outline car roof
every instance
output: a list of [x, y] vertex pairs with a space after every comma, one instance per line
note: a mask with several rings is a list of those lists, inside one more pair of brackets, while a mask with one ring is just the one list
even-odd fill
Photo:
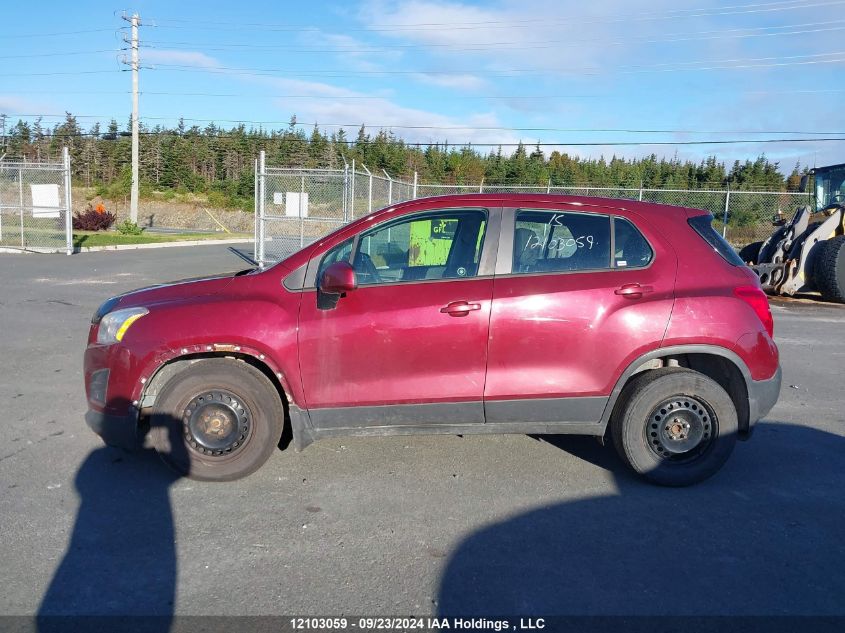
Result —
[[592, 208], [600, 208], [624, 211], [632, 211], [646, 217], [654, 215], [665, 217], [667, 213], [676, 213], [684, 217], [711, 213], [705, 210], [651, 202], [626, 199], [590, 196], [580, 196], [546, 193], [473, 193], [469, 194], [453, 194], [414, 199], [393, 205], [388, 208], [396, 211], [414, 207], [425, 208], [446, 204], [460, 206], [471, 204], [481, 204], [506, 207], [522, 207], [532, 203], [553, 204], [562, 204]]
[[709, 211], [650, 202], [614, 198], [538, 193], [473, 193], [471, 194], [454, 194], [418, 198], [398, 203], [358, 217], [321, 238], [282, 261], [291, 269], [305, 263], [313, 250], [318, 249], [328, 240], [334, 240], [339, 233], [346, 239], [348, 235], [363, 229], [366, 225], [399, 218], [407, 213], [449, 207], [485, 206], [490, 208], [503, 207], [529, 207], [533, 204], [543, 204], [579, 206], [586, 210], [632, 212], [659, 223], [668, 217], [685, 222], [690, 217], [702, 215], [711, 215]]

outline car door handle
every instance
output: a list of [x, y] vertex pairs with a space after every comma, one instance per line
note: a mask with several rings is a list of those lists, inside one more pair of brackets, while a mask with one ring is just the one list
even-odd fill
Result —
[[654, 289], [650, 286], [643, 286], [637, 283], [623, 285], [614, 291], [616, 295], [619, 295], [629, 299], [640, 299], [644, 294], [652, 292]]
[[481, 305], [478, 303], [470, 303], [466, 301], [455, 301], [448, 304], [440, 309], [440, 312], [456, 317], [467, 316], [470, 311], [476, 311], [481, 309]]

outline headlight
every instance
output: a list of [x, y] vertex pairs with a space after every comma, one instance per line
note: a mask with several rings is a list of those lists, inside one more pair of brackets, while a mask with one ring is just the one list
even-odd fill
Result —
[[126, 332], [133, 323], [150, 312], [145, 308], [141, 307], [135, 307], [118, 310], [107, 314], [101, 318], [97, 335], [97, 342], [100, 344], [111, 344], [122, 340]]

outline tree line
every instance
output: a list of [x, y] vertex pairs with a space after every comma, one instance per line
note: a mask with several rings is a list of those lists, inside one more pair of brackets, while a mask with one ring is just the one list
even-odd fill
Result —
[[[214, 194], [222, 203], [250, 208], [254, 187], [254, 159], [264, 149], [268, 166], [278, 167], [339, 168], [353, 160], [374, 171], [384, 169], [394, 177], [412, 178], [417, 171], [420, 182], [449, 184], [536, 185], [628, 187], [695, 189], [729, 187], [733, 189], [797, 190], [802, 174], [808, 170], [796, 164], [788, 175], [781, 173], [779, 164], [761, 155], [754, 160], [735, 161], [730, 166], [713, 156], [697, 162], [653, 155], [640, 158], [584, 158], [555, 150], [546, 154], [539, 145], [519, 145], [510, 153], [500, 147], [485, 153], [472, 146], [455, 146], [445, 142], [422, 146], [404, 141], [389, 130], [371, 132], [362, 126], [353, 140], [342, 129], [328, 134], [315, 125], [308, 133], [293, 117], [286, 128], [275, 130], [238, 125], [227, 129], [211, 123], [204, 127], [186, 125], [181, 119], [176, 127], [141, 125], [140, 172], [142, 197], [155, 190]], [[99, 194], [113, 197], [127, 195], [130, 183], [131, 140], [114, 119], [103, 128], [98, 121], [85, 131], [73, 114], [67, 113], [64, 121], [46, 129], [39, 118], [31, 123], [21, 120], [8, 128], [0, 154], [31, 160], [57, 159], [64, 145], [70, 150], [74, 183], [97, 188]]]

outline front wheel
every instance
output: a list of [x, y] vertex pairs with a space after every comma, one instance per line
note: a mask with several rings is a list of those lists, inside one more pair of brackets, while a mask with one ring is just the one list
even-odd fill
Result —
[[824, 300], [845, 303], [845, 236], [838, 236], [819, 243], [814, 265], [813, 277]]
[[277, 446], [283, 430], [284, 411], [277, 389], [262, 372], [244, 362], [227, 358], [215, 358], [196, 362], [170, 379], [157, 397], [150, 421], [150, 435], [154, 448], [162, 459], [179, 473], [193, 479], [209, 481], [229, 481], [247, 476], [262, 466]]
[[688, 369], [668, 368], [646, 372], [634, 378], [624, 389], [611, 421], [611, 432], [616, 449], [621, 458], [631, 469], [651, 482], [667, 486], [687, 486], [703, 481], [717, 472], [729, 457], [735, 445], [738, 427], [736, 408], [727, 392], [709, 377]]

